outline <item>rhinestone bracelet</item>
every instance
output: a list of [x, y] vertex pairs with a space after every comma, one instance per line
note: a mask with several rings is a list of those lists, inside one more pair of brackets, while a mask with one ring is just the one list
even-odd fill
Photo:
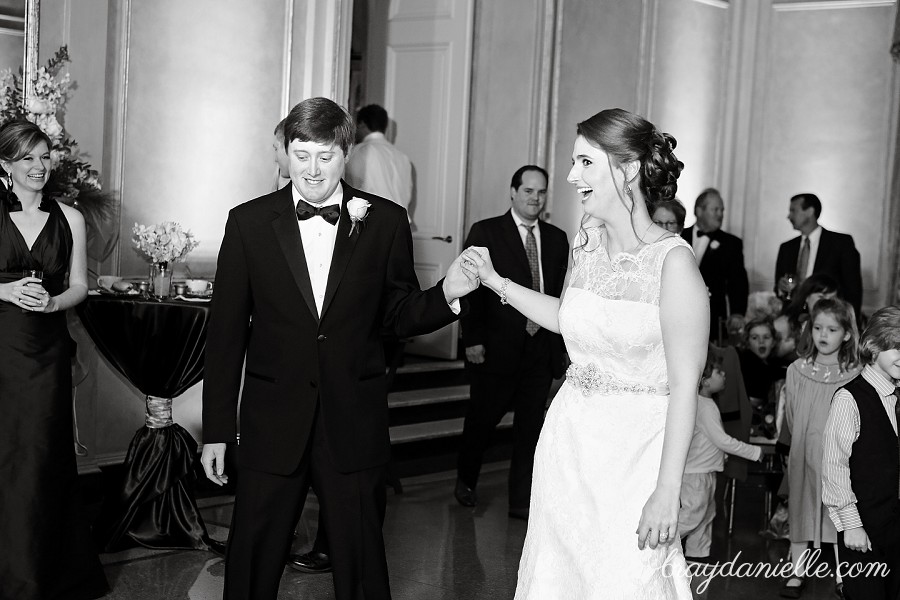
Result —
[[499, 296], [500, 294], [500, 301], [502, 305], [508, 305], [507, 294], [507, 287], [510, 282], [510, 278], [504, 278], [502, 283], [500, 287]]

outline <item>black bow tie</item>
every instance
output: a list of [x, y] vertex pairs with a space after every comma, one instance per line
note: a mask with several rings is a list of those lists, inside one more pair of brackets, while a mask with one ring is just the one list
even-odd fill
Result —
[[700, 238], [706, 236], [711, 238], [709, 239], [712, 239], [715, 232], [705, 232], [698, 229], [696, 231], [696, 237]]
[[315, 216], [320, 216], [327, 222], [332, 225], [336, 225], [339, 219], [340, 213], [340, 204], [333, 204], [322, 207], [315, 206], [300, 199], [297, 204], [296, 213], [298, 220], [306, 220]]

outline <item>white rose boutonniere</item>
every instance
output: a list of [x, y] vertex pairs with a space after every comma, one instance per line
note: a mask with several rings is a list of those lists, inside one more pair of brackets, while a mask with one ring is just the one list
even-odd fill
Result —
[[709, 247], [712, 251], [720, 247], [720, 244], [718, 240], [711, 240]]
[[365, 221], [368, 215], [368, 211], [371, 206], [371, 203], [363, 199], [357, 198], [353, 198], [347, 202], [347, 210], [352, 224], [350, 234], [351, 236], [355, 230], [365, 224]]

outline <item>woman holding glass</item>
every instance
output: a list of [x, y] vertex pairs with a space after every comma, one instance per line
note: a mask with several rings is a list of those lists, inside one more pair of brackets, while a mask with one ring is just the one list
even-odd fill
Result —
[[71, 368], [72, 341], [67, 330], [65, 310], [85, 300], [87, 288], [85, 223], [78, 211], [41, 195], [51, 170], [50, 139], [38, 126], [26, 121], [11, 121], [0, 128], [0, 161], [6, 186], [0, 190], [0, 397], [0, 591], [0, 598], [33, 599], [88, 599], [101, 597], [109, 590], [80, 504], [72, 431]]

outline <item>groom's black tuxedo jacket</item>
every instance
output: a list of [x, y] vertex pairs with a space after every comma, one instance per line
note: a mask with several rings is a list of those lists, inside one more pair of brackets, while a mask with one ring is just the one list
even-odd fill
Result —
[[[825, 273], [833, 278], [839, 283], [841, 296], [853, 306], [859, 320], [863, 292], [860, 256], [851, 235], [834, 232], [822, 228], [816, 259], [812, 273]], [[776, 286], [779, 279], [786, 273], [795, 273], [802, 236], [799, 236], [781, 244], [777, 255], [775, 278]]]
[[[389, 330], [402, 337], [433, 331], [457, 319], [447, 304], [440, 284], [421, 292], [414, 269], [411, 234], [405, 210], [393, 202], [354, 189], [342, 181], [343, 201], [320, 319], [317, 314], [307, 264], [294, 208], [290, 185], [230, 210], [219, 257], [207, 342], [203, 398], [203, 439], [205, 443], [232, 442], [236, 440], [238, 399], [240, 393], [240, 443], [238, 465], [281, 475], [295, 471], [305, 450], [317, 408], [322, 412], [330, 453], [338, 471], [349, 472], [386, 464], [390, 453], [382, 331]], [[364, 225], [352, 233], [346, 203], [356, 196], [372, 203]]]

